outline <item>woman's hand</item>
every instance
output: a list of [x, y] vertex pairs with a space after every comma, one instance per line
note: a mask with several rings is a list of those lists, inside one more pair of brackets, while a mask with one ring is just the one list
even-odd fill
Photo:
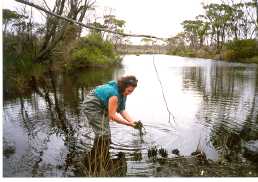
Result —
[[129, 121], [130, 125], [128, 125], [132, 127], [135, 128], [137, 121], [132, 121], [134, 122], [130, 122]]
[[136, 129], [140, 129], [140, 131], [143, 127], [143, 125], [141, 121], [140, 120], [135, 122], [134, 123], [134, 128]]

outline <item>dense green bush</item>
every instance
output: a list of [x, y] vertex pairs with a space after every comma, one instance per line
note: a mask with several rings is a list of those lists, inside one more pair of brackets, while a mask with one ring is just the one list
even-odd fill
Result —
[[247, 39], [245, 40], [235, 40], [230, 42], [226, 44], [225, 43], [225, 47], [223, 51], [223, 56], [225, 60], [239, 60], [247, 58], [251, 58], [257, 55], [258, 55], [258, 51], [257, 49], [255, 40]]
[[113, 44], [111, 42], [103, 40], [100, 34], [96, 33], [92, 33], [85, 37], [82, 37], [79, 42], [77, 48], [72, 51], [72, 59], [71, 63], [73, 67], [82, 67], [99, 66], [103, 66], [108, 65], [115, 64], [119, 62], [119, 56], [114, 50]]

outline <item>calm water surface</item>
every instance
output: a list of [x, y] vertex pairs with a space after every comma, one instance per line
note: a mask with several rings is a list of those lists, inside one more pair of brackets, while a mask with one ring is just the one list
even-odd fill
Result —
[[[152, 176], [157, 164], [148, 158], [147, 151], [150, 147], [156, 146], [167, 150], [169, 157], [175, 157], [171, 152], [174, 148], [179, 150], [181, 155], [188, 156], [197, 149], [198, 143], [209, 159], [216, 160], [222, 155], [241, 154], [241, 148], [237, 149], [232, 145], [228, 145], [225, 151], [225, 143], [229, 139], [238, 137], [243, 141], [253, 140], [257, 139], [258, 90], [257, 65], [251, 64], [230, 63], [201, 59], [196, 59], [162, 55], [154, 55], [154, 60], [163, 88], [164, 94], [168, 107], [175, 119], [169, 117], [159, 81], [153, 65], [153, 55], [143, 55], [139, 56], [129, 55], [124, 57], [122, 67], [114, 69], [85, 71], [71, 75], [64, 74], [62, 75], [48, 74], [48, 78], [44, 83], [39, 83], [31, 92], [24, 95], [16, 95], [8, 96], [9, 90], [5, 87], [5, 92], [3, 111], [3, 131], [4, 143], [14, 150], [5, 155], [3, 161], [3, 176], [83, 176], [80, 167], [73, 161], [80, 160], [81, 155], [89, 153], [95, 145], [94, 140], [94, 134], [84, 117], [82, 103], [88, 91], [95, 86], [123, 75], [133, 74], [139, 79], [138, 86], [132, 95], [128, 96], [127, 107], [128, 112], [137, 120], [141, 120], [144, 125], [146, 132], [143, 136], [139, 136], [139, 131], [113, 122], [110, 123], [112, 136], [111, 143], [108, 147], [110, 160], [116, 161], [120, 153], [124, 154], [121, 165], [126, 166], [121, 176]], [[140, 158], [135, 158], [136, 154], [140, 154]]]

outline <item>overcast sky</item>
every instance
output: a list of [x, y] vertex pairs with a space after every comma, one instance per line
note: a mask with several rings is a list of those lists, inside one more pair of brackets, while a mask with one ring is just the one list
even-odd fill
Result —
[[175, 34], [182, 30], [180, 23], [187, 19], [194, 19], [195, 17], [203, 12], [201, 2], [215, 2], [211, 0], [97, 0], [97, 5], [100, 9], [104, 7], [111, 7], [114, 9], [113, 11], [116, 16], [126, 21], [126, 27], [128, 31], [132, 31], [133, 33], [148, 34], [164, 37], [167, 37]]
[[[96, 8], [98, 16], [103, 16], [104, 12], [109, 11], [112, 7], [112, 13], [117, 17], [126, 21], [126, 32], [140, 34], [148, 34], [160, 37], [170, 37], [175, 35], [179, 32], [182, 31], [181, 22], [187, 19], [193, 19], [199, 14], [203, 13], [203, 11], [201, 3], [204, 2], [205, 4], [213, 2], [217, 2], [221, 0], [96, 0]], [[19, 3], [13, 0], [6, 0], [1, 2], [3, 3], [3, 8], [7, 8], [14, 9]], [[39, 4], [43, 2], [42, 0], [33, 0], [32, 2]], [[45, 0], [48, 2], [55, 2], [49, 0]]]

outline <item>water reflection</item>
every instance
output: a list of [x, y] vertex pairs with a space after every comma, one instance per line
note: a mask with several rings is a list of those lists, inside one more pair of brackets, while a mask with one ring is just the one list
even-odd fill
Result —
[[[113, 71], [112, 69], [98, 71], [94, 70], [87, 71], [79, 75], [75, 74], [61, 76], [48, 69], [45, 77], [40, 79], [33, 76], [29, 79], [31, 97], [23, 97], [22, 92], [15, 92], [9, 89], [10, 93], [6, 92], [7, 98], [17, 96], [17, 100], [10, 105], [10, 107], [4, 107], [5, 118], [4, 127], [4, 136], [11, 141], [7, 144], [7, 149], [12, 141], [17, 142], [18, 136], [11, 136], [15, 133], [23, 136], [19, 139], [22, 140], [23, 146], [16, 145], [17, 152], [9, 160], [5, 159], [4, 176], [45, 176], [60, 175], [62, 176], [73, 175], [72, 168], [67, 159], [74, 155], [77, 148], [77, 144], [80, 126], [84, 121], [84, 117], [80, 112], [80, 103], [83, 101], [88, 89], [98, 84], [111, 79]], [[62, 146], [61, 149], [55, 148], [60, 152], [54, 160], [48, 156], [53, 154], [50, 148], [51, 145]], [[19, 160], [20, 168], [13, 168], [14, 161]], [[55, 168], [58, 170], [52, 174], [48, 174]], [[8, 106], [8, 98], [3, 102]], [[32, 161], [32, 163], [28, 163], [23, 161]], [[10, 114], [14, 111], [15, 115]], [[65, 169], [60, 166], [66, 166]], [[10, 155], [6, 152], [6, 156]], [[63, 169], [64, 173], [60, 173]], [[20, 90], [15, 88], [15, 91]]]
[[197, 115], [199, 122], [211, 129], [210, 140], [220, 154], [223, 160], [224, 158], [230, 161], [235, 160], [240, 160], [241, 152], [244, 142], [251, 140], [258, 140], [258, 130], [257, 123], [258, 117], [257, 90], [258, 86], [256, 76], [257, 76], [256, 65], [252, 65], [248, 66], [239, 64], [221, 63], [215, 63], [205, 67], [187, 67], [183, 68], [183, 81], [184, 89], [189, 90], [194, 90], [202, 96], [202, 103]]
[[[42, 76], [36, 76], [20, 78], [27, 81], [19, 84], [6, 77], [4, 91], [4, 120], [3, 135], [4, 144], [3, 175], [8, 176], [153, 176], [153, 169], [158, 165], [148, 159], [148, 149], [155, 145], [168, 151], [168, 158], [172, 156], [171, 151], [178, 148], [181, 155], [187, 156], [196, 150], [197, 145], [201, 146], [209, 159], [218, 160], [237, 161], [245, 159], [244, 146], [246, 142], [258, 139], [258, 91], [257, 66], [240, 64], [188, 59], [170, 56], [156, 56], [156, 63], [163, 84], [168, 105], [176, 118], [176, 124], [168, 123], [167, 113], [163, 103], [160, 88], [153, 67], [151, 54], [144, 56], [125, 56], [122, 68], [99, 70], [86, 70], [81, 72], [59, 74], [48, 68]], [[82, 104], [89, 90], [98, 85], [118, 77], [124, 74], [135, 74], [140, 81], [136, 91], [128, 100], [127, 107], [131, 113], [142, 121], [146, 130], [146, 135], [140, 136], [138, 131], [114, 123], [110, 123], [112, 138], [97, 137], [90, 125], [85, 119], [82, 109]]]

